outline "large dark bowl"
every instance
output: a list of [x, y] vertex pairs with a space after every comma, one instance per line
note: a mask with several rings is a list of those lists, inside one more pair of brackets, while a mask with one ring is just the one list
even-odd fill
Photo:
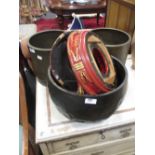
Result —
[[129, 50], [129, 49], [131, 42], [131, 36], [126, 32], [119, 29], [109, 28], [100, 28], [92, 30], [92, 32], [96, 33], [101, 39], [104, 43], [108, 50], [111, 55], [119, 59], [124, 64], [125, 64]]
[[63, 31], [59, 30], [47, 30], [45, 31], [44, 31], [37, 33], [30, 37], [28, 44], [29, 50], [31, 55], [32, 63], [35, 75], [36, 75], [41, 83], [45, 85], [47, 84], [47, 72], [49, 65], [49, 55], [51, 51], [52, 46], [56, 39]]
[[113, 60], [116, 71], [117, 77], [117, 87], [111, 91], [107, 93], [101, 94], [95, 95], [97, 96], [85, 95], [80, 96], [74, 91], [68, 90], [64, 88], [63, 88], [56, 82], [51, 73], [51, 69], [49, 66], [48, 73], [48, 87], [50, 95], [56, 106], [59, 111], [64, 114], [68, 118], [80, 121], [93, 121], [107, 118], [108, 117], [113, 113], [122, 102], [126, 92], [127, 88], [127, 71], [123, 64], [116, 58], [113, 57]]

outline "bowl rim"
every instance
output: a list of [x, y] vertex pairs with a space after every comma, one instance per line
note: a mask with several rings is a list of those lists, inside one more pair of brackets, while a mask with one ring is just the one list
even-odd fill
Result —
[[107, 96], [114, 93], [123, 87], [124, 83], [127, 81], [128, 75], [127, 69], [126, 66], [122, 64], [122, 62], [118, 59], [116, 57], [112, 56], [112, 61], [113, 59], [115, 60], [123, 67], [125, 74], [125, 76], [121, 84], [116, 88], [108, 92], [100, 94], [94, 95], [90, 95], [86, 94], [82, 95], [79, 95], [76, 93], [65, 89], [60, 86], [55, 82], [54, 81], [51, 75], [51, 71], [50, 73], [51, 68], [49, 65], [48, 70], [48, 74], [47, 72], [48, 80], [48, 85], [47, 85], [49, 88], [49, 81], [54, 85], [56, 86], [54, 87], [58, 87], [57, 88], [65, 93], [67, 93], [74, 96], [91, 98], [96, 97]]
[[59, 32], [63, 33], [64, 31], [65, 30], [53, 29], [51, 30], [46, 30], [38, 32], [34, 34], [29, 38], [28, 43], [28, 47], [34, 49], [34, 50], [43, 51], [48, 51], [49, 52], [52, 48], [53, 45], [51, 45], [51, 48], [39, 48], [35, 46], [30, 43], [32, 38], [37, 37], [35, 36], [40, 35], [44, 33], [58, 32]]
[[127, 42], [119, 44], [114, 45], [110, 44], [105, 44], [106, 47], [108, 47], [112, 48], [124, 46], [124, 45], [132, 43], [131, 42], [131, 38], [130, 34], [122, 30], [114, 28], [108, 27], [104, 27], [106, 28], [98, 28], [91, 30], [92, 32], [96, 33], [96, 31], [101, 30], [111, 30], [119, 32], [124, 34], [128, 36], [128, 38]]

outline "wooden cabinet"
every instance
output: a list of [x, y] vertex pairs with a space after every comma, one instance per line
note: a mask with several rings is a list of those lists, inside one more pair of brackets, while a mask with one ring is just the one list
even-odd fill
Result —
[[40, 147], [42, 151], [43, 155], [134, 155], [135, 149], [135, 104], [133, 100], [134, 96], [134, 79], [135, 71], [131, 67], [132, 63], [131, 56], [128, 56], [126, 63], [128, 74], [128, 86], [126, 95], [122, 103], [119, 107], [113, 114], [112, 116], [106, 119], [98, 121], [86, 122], [88, 121], [82, 122], [78, 122], [74, 120], [71, 120], [65, 117], [56, 107], [49, 93], [47, 88], [38, 81], [38, 78], [36, 81], [36, 137], [35, 141]]
[[133, 0], [108, 0], [107, 13], [106, 23], [106, 27], [110, 27], [117, 28], [123, 30], [127, 32], [132, 36], [134, 31], [135, 25], [135, 1]]

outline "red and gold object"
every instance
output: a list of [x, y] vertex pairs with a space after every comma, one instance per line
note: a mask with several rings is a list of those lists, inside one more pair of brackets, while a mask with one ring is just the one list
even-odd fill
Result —
[[80, 32], [78, 31], [74, 31], [76, 32], [72, 32], [69, 36], [67, 43], [67, 50], [69, 57], [69, 58], [73, 71], [74, 72], [76, 77], [78, 81], [80, 86], [85, 90], [91, 94], [97, 94], [95, 93], [100, 91], [99, 90], [94, 84], [92, 80], [90, 79], [88, 74], [86, 70], [81, 57], [80, 56], [79, 52], [80, 44], [81, 44], [80, 41]]
[[115, 70], [110, 56], [106, 48], [101, 40], [93, 33], [88, 31], [89, 30], [86, 30], [82, 31], [78, 31], [72, 32], [69, 36], [67, 43], [67, 51], [68, 53], [71, 66], [79, 84], [87, 93], [91, 95], [95, 95], [102, 92], [107, 92], [111, 90], [114, 82], [115, 80]]

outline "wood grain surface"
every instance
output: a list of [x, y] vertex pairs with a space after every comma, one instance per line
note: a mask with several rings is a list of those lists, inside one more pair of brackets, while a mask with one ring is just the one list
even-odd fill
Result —
[[111, 27], [123, 30], [127, 32], [132, 36], [135, 28], [135, 4], [134, 0], [109, 0], [108, 3], [107, 14], [106, 23], [106, 27]]

